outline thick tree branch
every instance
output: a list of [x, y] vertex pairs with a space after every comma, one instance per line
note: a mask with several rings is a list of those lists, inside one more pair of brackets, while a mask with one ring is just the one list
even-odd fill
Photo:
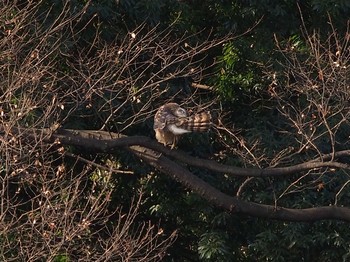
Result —
[[313, 221], [325, 219], [334, 219], [350, 221], [350, 208], [334, 206], [317, 207], [302, 209], [293, 209], [244, 201], [240, 198], [227, 195], [194, 175], [187, 169], [166, 157], [167, 155], [191, 165], [204, 167], [214, 171], [229, 173], [242, 176], [272, 176], [292, 174], [313, 168], [326, 167], [344, 167], [343, 163], [333, 162], [308, 162], [290, 167], [267, 169], [262, 170], [256, 169], [248, 169], [237, 168], [219, 164], [213, 161], [200, 159], [192, 157], [178, 150], [170, 150], [149, 138], [140, 136], [132, 137], [128, 137], [124, 135], [102, 131], [76, 130], [68, 130], [64, 129], [54, 130], [46, 129], [42, 130], [28, 129], [13, 129], [11, 133], [19, 135], [34, 136], [42, 135], [44, 141], [59, 144], [79, 146], [89, 150], [94, 150], [100, 152], [113, 152], [116, 148], [127, 147], [133, 153], [157, 169], [173, 178], [187, 187], [200, 195], [214, 205], [225, 209], [234, 213], [240, 213], [258, 217], [291, 221]]
[[143, 146], [174, 158], [192, 166], [202, 167], [217, 172], [231, 174], [237, 176], [265, 177], [294, 175], [300, 172], [322, 167], [337, 168], [350, 169], [350, 166], [346, 164], [334, 161], [311, 161], [287, 167], [279, 167], [262, 169], [252, 168], [246, 168], [234, 167], [218, 163], [212, 160], [202, 159], [190, 156], [181, 150], [172, 150], [161, 145], [154, 140], [147, 137], [139, 136], [128, 137], [124, 135], [102, 131], [70, 130], [61, 129], [51, 136], [57, 138], [64, 144], [69, 144], [79, 146], [85, 146], [95, 150], [107, 152], [119, 147], [138, 145]]
[[[218, 163], [212, 160], [202, 159], [190, 156], [181, 150], [172, 150], [163, 146], [151, 138], [142, 136], [136, 136], [128, 137], [124, 135], [105, 131], [83, 130], [78, 130], [60, 129], [56, 130], [46, 129], [35, 129], [13, 128], [10, 132], [30, 136], [44, 135], [45, 142], [52, 142], [56, 141], [65, 145], [70, 145], [82, 147], [100, 152], [112, 152], [117, 148], [137, 145], [145, 147], [181, 161], [192, 166], [204, 168], [216, 172], [245, 177], [275, 177], [292, 175], [317, 168], [335, 168], [350, 169], [348, 164], [337, 162], [333, 160], [329, 161], [314, 160], [299, 164], [287, 167], [278, 167], [262, 169], [254, 168], [245, 168], [235, 167]], [[346, 156], [350, 156], [350, 151], [339, 152], [342, 157]], [[329, 156], [325, 155], [326, 160]]]
[[222, 192], [191, 173], [187, 169], [166, 157], [166, 155], [182, 161], [190, 165], [199, 166], [215, 171], [228, 173], [243, 176], [272, 176], [292, 174], [314, 168], [325, 167], [346, 167], [348, 166], [337, 162], [309, 162], [289, 167], [265, 169], [260, 170], [251, 168], [238, 168], [220, 164], [210, 160], [205, 160], [192, 157], [178, 150], [170, 150], [151, 139], [143, 136], [128, 137], [124, 135], [102, 131], [82, 130], [74, 130], [60, 129], [56, 130], [46, 129], [41, 130], [16, 128], [11, 131], [11, 135], [34, 137], [40, 135], [44, 141], [59, 144], [78, 146], [90, 150], [112, 153], [116, 148], [127, 147], [133, 153], [148, 163], [164, 173], [172, 177], [176, 180], [197, 193], [214, 205], [225, 209], [231, 212], [266, 218], [290, 221], [314, 221], [324, 219], [334, 219], [350, 221], [350, 208], [334, 206], [318, 207], [299, 209], [293, 209], [244, 201], [236, 197], [230, 196]]
[[179, 182], [197, 193], [214, 205], [225, 209], [233, 213], [240, 213], [253, 216], [258, 217], [288, 221], [302, 221], [307, 222], [325, 219], [335, 219], [339, 220], [350, 221], [350, 208], [334, 206], [308, 208], [304, 209], [293, 209], [273, 206], [244, 201], [236, 197], [233, 197], [223, 193], [194, 175], [185, 168], [170, 160], [166, 157], [146, 148], [138, 146], [132, 146], [131, 151], [154, 167], [166, 174], [169, 175]]

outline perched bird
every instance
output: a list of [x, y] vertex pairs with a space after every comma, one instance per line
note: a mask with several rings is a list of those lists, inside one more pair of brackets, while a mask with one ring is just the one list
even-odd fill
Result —
[[159, 108], [154, 117], [154, 128], [156, 136], [157, 141], [165, 145], [169, 145], [174, 148], [178, 140], [179, 136], [185, 133], [194, 132], [202, 132], [206, 131], [210, 128], [211, 124], [211, 116], [210, 112], [204, 112], [196, 114], [189, 116], [187, 111], [176, 103], [167, 103]]

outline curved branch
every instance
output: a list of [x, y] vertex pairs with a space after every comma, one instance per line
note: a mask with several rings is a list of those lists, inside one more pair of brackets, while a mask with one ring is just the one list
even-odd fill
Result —
[[162, 172], [172, 177], [179, 182], [197, 193], [214, 205], [225, 209], [232, 213], [240, 213], [257, 217], [289, 221], [308, 222], [325, 219], [335, 219], [339, 220], [350, 221], [350, 208], [334, 206], [318, 207], [302, 209], [295, 209], [279, 207], [249, 202], [225, 194], [199, 178], [180, 165], [157, 153], [152, 150], [137, 146], [132, 146], [131, 151], [139, 157]]
[[197, 165], [197, 161], [201, 161], [201, 167], [205, 167], [217, 171], [225, 170], [235, 174], [243, 173], [247, 176], [278, 175], [284, 175], [310, 168], [329, 166], [341, 166], [341, 163], [333, 162], [310, 162], [286, 168], [274, 168], [262, 170], [237, 168], [223, 165], [207, 160], [202, 160], [188, 156], [184, 153], [177, 150], [170, 150], [164, 147], [160, 144], [146, 137], [139, 136], [135, 137], [127, 137], [123, 135], [101, 131], [73, 130], [60, 129], [55, 131], [48, 129], [43, 130], [23, 129], [16, 129], [11, 131], [20, 135], [36, 136], [41, 134], [44, 141], [84, 147], [84, 148], [103, 152], [112, 152], [117, 148], [122, 147], [126, 147], [133, 153], [162, 172], [170, 176], [187, 187], [200, 195], [214, 205], [225, 209], [234, 213], [240, 213], [258, 217], [290, 221], [313, 221], [325, 219], [335, 219], [339, 220], [350, 221], [350, 208], [335, 206], [328, 206], [298, 209], [285, 208], [245, 201], [237, 197], [230, 196], [222, 192], [194, 175], [187, 169], [166, 157], [168, 155], [192, 165]]
[[[217, 172], [246, 177], [248, 176], [253, 177], [272, 177], [292, 175], [300, 172], [323, 167], [350, 169], [350, 166], [346, 164], [334, 161], [328, 161], [324, 162], [320, 161], [311, 161], [287, 167], [279, 167], [262, 169], [254, 168], [245, 168], [235, 167], [218, 163], [216, 161], [194, 157], [190, 156], [181, 150], [172, 150], [147, 137], [139, 136], [128, 137], [124, 135], [102, 131], [70, 130], [60, 129], [57, 134], [53, 134], [53, 137], [59, 138], [64, 144], [76, 142], [74, 145], [82, 146], [83, 145], [96, 150], [107, 152], [119, 147], [138, 145], [152, 149], [163, 154], [174, 158], [192, 166], [204, 168], [212, 171]], [[91, 139], [98, 139], [97, 143]]]
[[[350, 169], [350, 165], [334, 161], [326, 161], [324, 162], [315, 160], [287, 167], [278, 167], [262, 169], [254, 168], [245, 168], [235, 167], [218, 163], [216, 161], [194, 157], [190, 156], [181, 150], [172, 150], [149, 138], [150, 137], [138, 136], [127, 137], [126, 135], [103, 131], [83, 130], [58, 129], [54, 131], [50, 129], [35, 129], [13, 128], [12, 133], [25, 134], [30, 136], [41, 135], [45, 134], [46, 138], [43, 139], [49, 142], [58, 142], [67, 145], [73, 145], [82, 147], [100, 152], [112, 152], [117, 148], [138, 145], [148, 148], [183, 162], [189, 165], [208, 169], [212, 171], [244, 177], [276, 177], [294, 175], [301, 172], [324, 167], [335, 168]], [[344, 156], [347, 151], [342, 151], [342, 156]]]

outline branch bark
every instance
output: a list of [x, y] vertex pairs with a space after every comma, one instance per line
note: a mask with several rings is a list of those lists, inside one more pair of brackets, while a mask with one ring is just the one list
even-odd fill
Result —
[[[215, 161], [193, 157], [180, 150], [172, 150], [163, 146], [150, 138], [149, 137], [139, 136], [128, 137], [124, 135], [104, 131], [82, 130], [78, 130], [58, 129], [57, 132], [50, 135], [49, 140], [50, 141], [57, 139], [62, 143], [68, 145], [82, 146], [94, 150], [101, 152], [110, 152], [119, 147], [127, 147], [135, 145], [139, 145], [151, 149], [168, 156], [176, 159], [190, 165], [207, 169], [216, 172], [245, 177], [278, 177], [292, 175], [305, 171], [324, 167], [350, 169], [350, 165], [335, 161], [328, 161], [314, 160], [291, 166], [285, 167], [279, 167], [262, 169], [254, 168], [245, 168], [235, 167], [218, 163]], [[350, 156], [350, 151], [341, 151], [341, 156]]]
[[300, 209], [294, 209], [248, 202], [238, 198], [239, 197], [233, 197], [223, 193], [194, 175], [185, 168], [170, 160], [164, 156], [158, 154], [152, 150], [137, 146], [132, 146], [131, 149], [136, 155], [164, 173], [171, 176], [176, 180], [197, 193], [214, 205], [223, 208], [232, 213], [239, 213], [264, 218], [298, 222], [308, 222], [326, 219], [332, 219], [348, 221], [350, 222], [350, 209], [348, 208], [335, 206], [319, 207]]
[[125, 148], [130, 151], [138, 157], [165, 174], [170, 176], [182, 184], [200, 195], [214, 205], [218, 207], [223, 208], [232, 213], [239, 213], [258, 217], [290, 221], [313, 221], [327, 219], [341, 220], [350, 222], [350, 209], [345, 207], [335, 206], [330, 206], [316, 207], [301, 209], [294, 209], [245, 201], [239, 198], [228, 195], [220, 191], [191, 173], [189, 170], [167, 157], [172, 157], [185, 163], [191, 165], [209, 169], [213, 171], [228, 173], [240, 176], [284, 176], [315, 168], [324, 167], [335, 167], [348, 168], [347, 165], [337, 162], [330, 161], [324, 162], [317, 161], [313, 162], [312, 161], [289, 167], [273, 168], [266, 169], [240, 168], [220, 164], [210, 160], [205, 160], [192, 157], [178, 150], [171, 150], [154, 141], [147, 137], [140, 136], [128, 137], [124, 135], [103, 131], [59, 129], [55, 131], [48, 129], [41, 130], [37, 129], [21, 129], [17, 128], [10, 131], [13, 134], [32, 136], [44, 135], [43, 140], [48, 143], [53, 143], [77, 146], [98, 152], [112, 153], [117, 148]]

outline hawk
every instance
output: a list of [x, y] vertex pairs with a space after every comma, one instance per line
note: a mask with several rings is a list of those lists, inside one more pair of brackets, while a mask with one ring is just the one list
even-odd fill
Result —
[[202, 132], [206, 131], [210, 128], [211, 124], [211, 116], [210, 112], [204, 112], [196, 114], [189, 116], [187, 111], [176, 103], [167, 103], [159, 108], [154, 117], [154, 128], [157, 141], [165, 145], [170, 145], [172, 149], [178, 140], [179, 136], [185, 133], [194, 132]]

